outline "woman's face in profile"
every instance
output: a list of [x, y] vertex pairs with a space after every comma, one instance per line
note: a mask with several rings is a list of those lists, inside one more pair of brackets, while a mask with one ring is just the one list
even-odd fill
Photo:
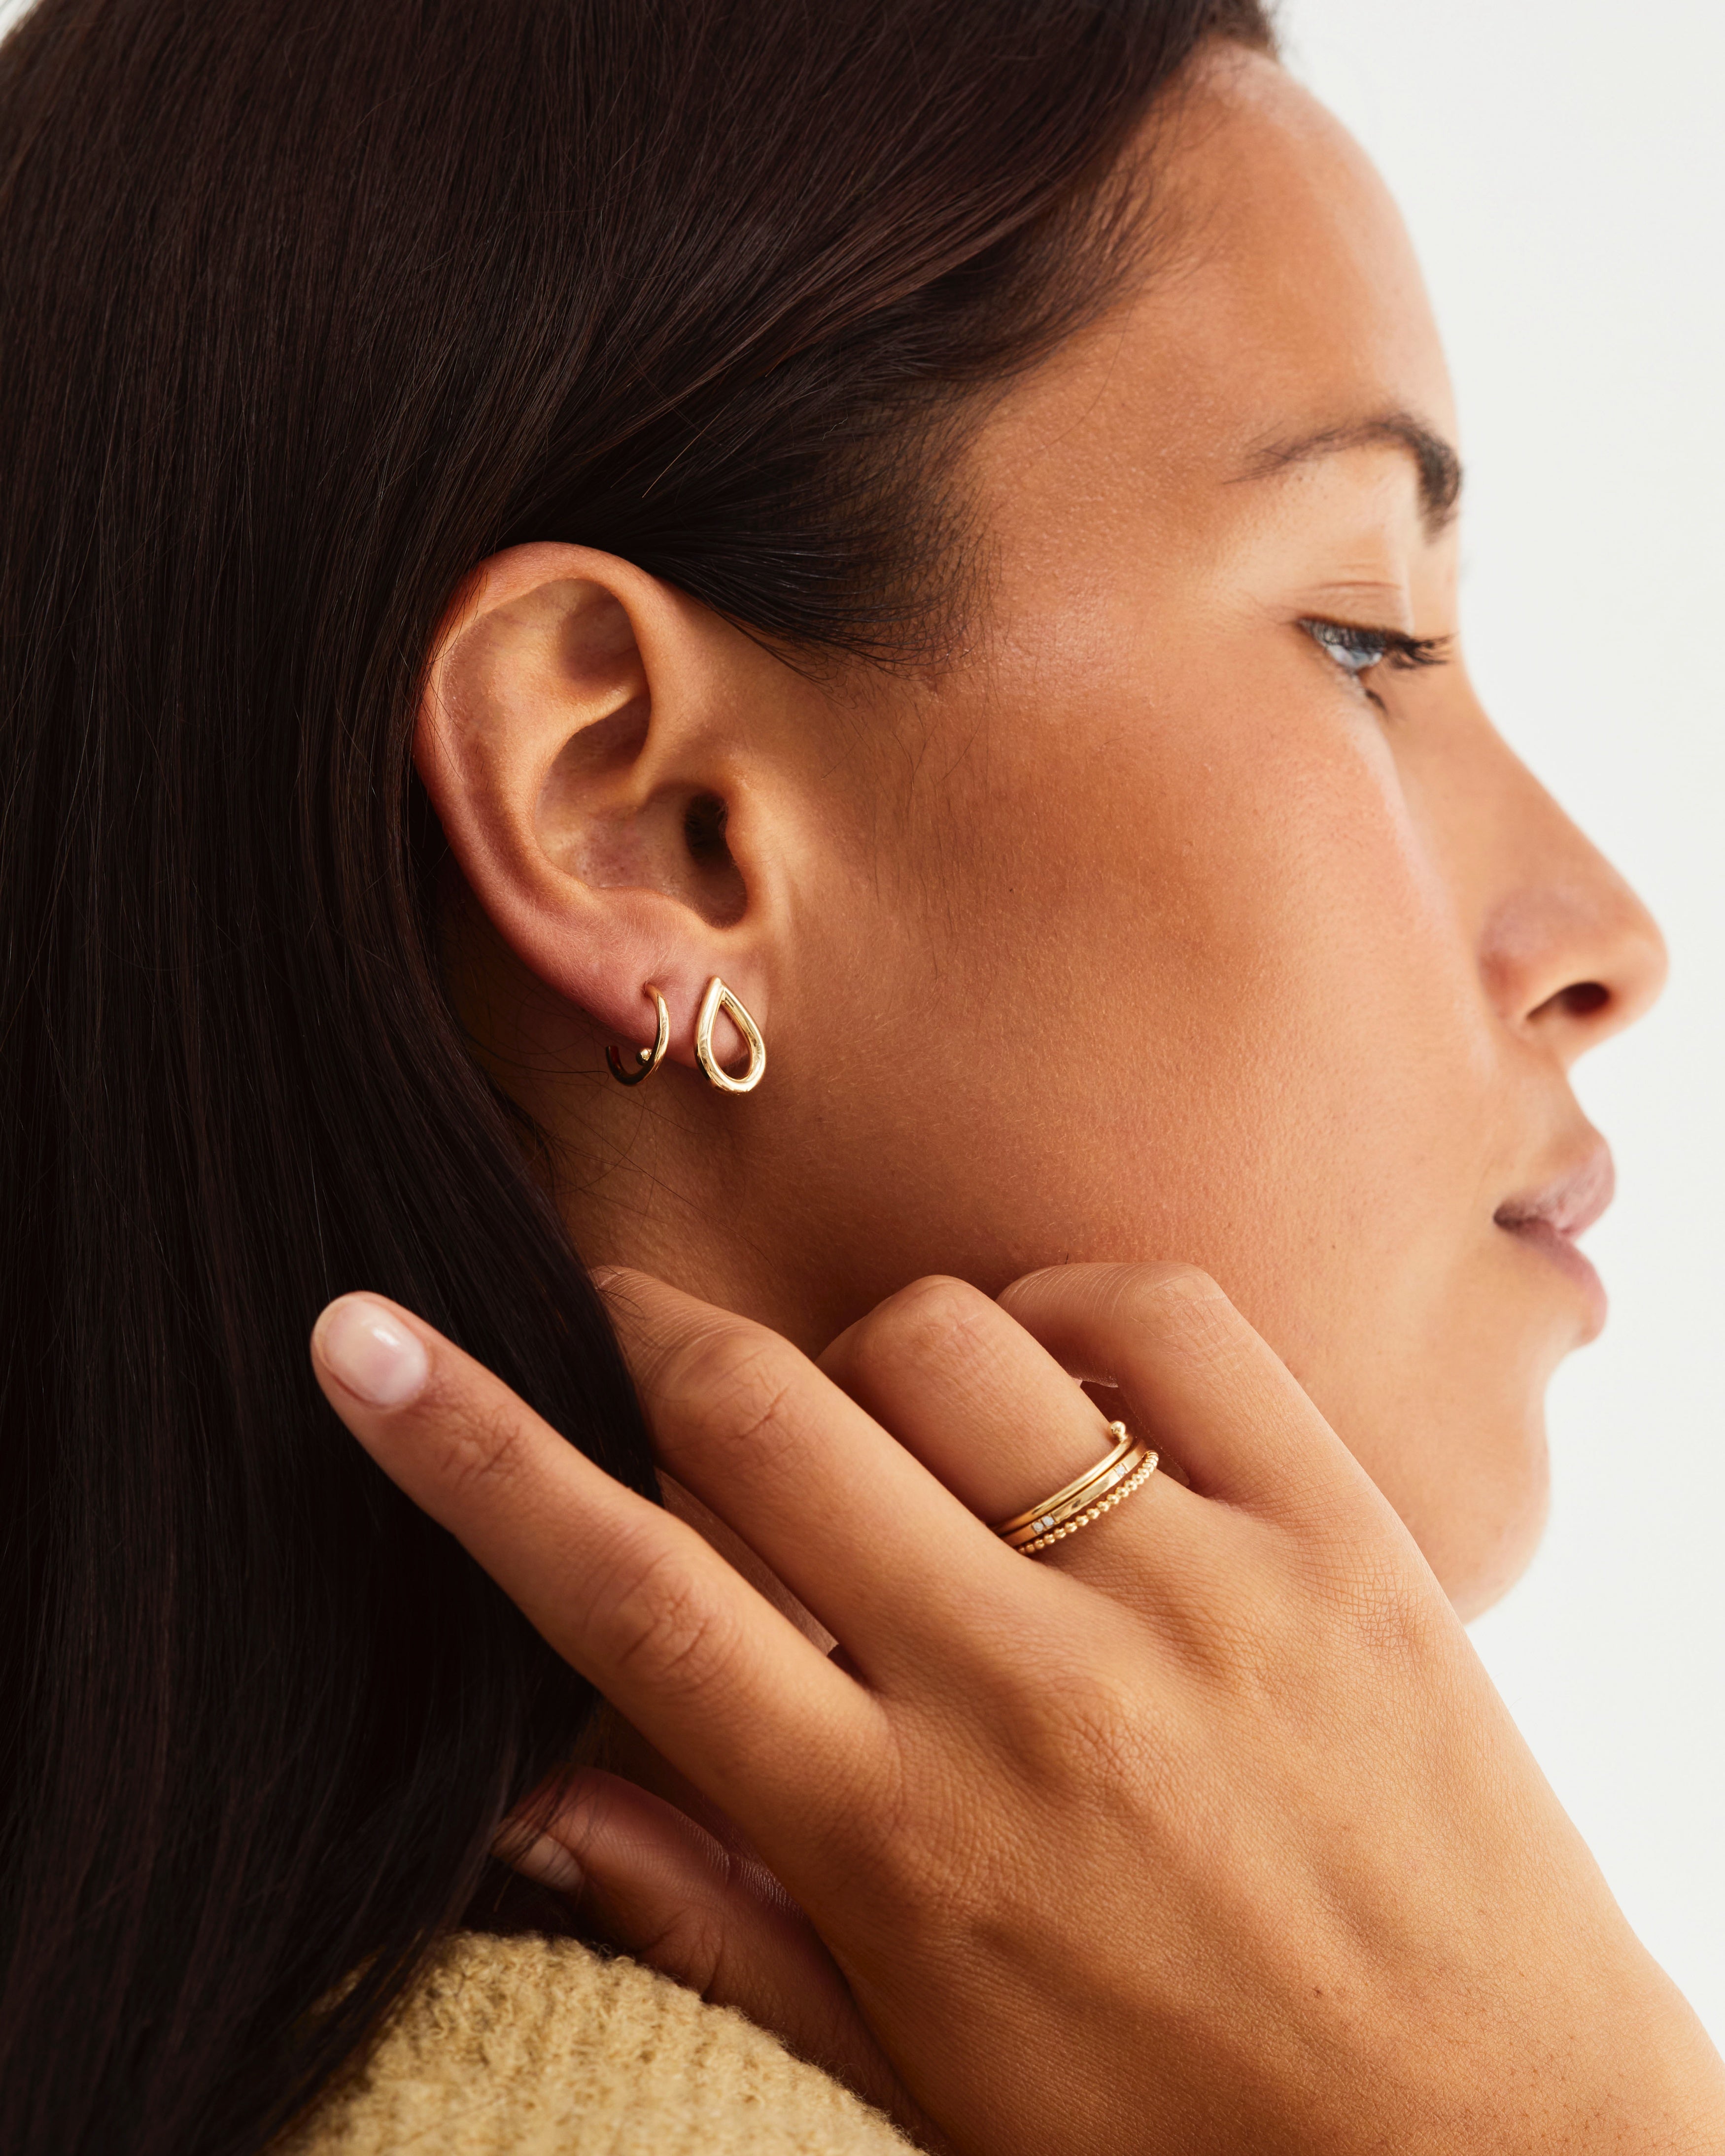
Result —
[[766, 987], [772, 1075], [747, 1111], [716, 1099], [698, 1123], [516, 1074], [532, 1109], [590, 1160], [597, 1127], [619, 1166], [564, 1194], [583, 1250], [646, 1265], [816, 1347], [880, 1297], [922, 1273], [954, 1273], [988, 1288], [1064, 1260], [1175, 1258], [1204, 1265], [1266, 1337], [1396, 1505], [1463, 1613], [1483, 1608], [1526, 1563], [1545, 1508], [1543, 1393], [1555, 1363], [1603, 1322], [1600, 1288], [1570, 1240], [1609, 1195], [1609, 1158], [1567, 1083], [1573, 1059], [1651, 1001], [1664, 968], [1658, 932], [1635, 898], [1507, 752], [1473, 696], [1457, 649], [1454, 409], [1431, 316], [1403, 228], [1373, 172], [1337, 125], [1270, 60], [1230, 52], [1210, 63], [1157, 152], [1164, 223], [1143, 294], [990, 404], [963, 468], [985, 543], [978, 616], [956, 667], [822, 686], [738, 644], [748, 726], [728, 800], [742, 873], [764, 861], [779, 900], [729, 931]]
[[[891, 810], [859, 820], [875, 789], [834, 773], [832, 829], [851, 834], [804, 932], [824, 945], [788, 1032], [826, 1031], [820, 1102], [834, 1210], [883, 1260], [864, 1296], [927, 1265], [991, 1281], [1066, 1258], [1190, 1258], [1221, 1280], [1385, 1486], [1465, 1609], [1500, 1593], [1528, 1556], [1545, 1505], [1543, 1394], [1554, 1364], [1603, 1322], [1600, 1291], [1567, 1239], [1609, 1195], [1609, 1159], [1566, 1082], [1571, 1060], [1656, 993], [1663, 957], [1649, 916], [1494, 734], [1455, 654], [1457, 548], [1450, 472], [1425, 436], [1455, 442], [1453, 406], [1434, 324], [1403, 228], [1374, 173], [1340, 128], [1273, 64], [1230, 54], [1184, 120], [1164, 167], [1178, 206], [1180, 242], [1141, 300], [1012, 393], [980, 434], [973, 466], [995, 548], [986, 635], [970, 661], [924, 696], [886, 706], [861, 737]], [[1437, 641], [1439, 665], [1398, 664], [1401, 639]]]

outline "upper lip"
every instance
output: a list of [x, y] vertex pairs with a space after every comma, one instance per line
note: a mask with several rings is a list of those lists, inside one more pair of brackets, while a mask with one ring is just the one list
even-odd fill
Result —
[[1610, 1149], [1603, 1139], [1598, 1139], [1582, 1161], [1538, 1188], [1506, 1200], [1493, 1215], [1497, 1224], [1512, 1229], [1538, 1225], [1567, 1239], [1578, 1238], [1601, 1216], [1611, 1202], [1615, 1189], [1615, 1168]]

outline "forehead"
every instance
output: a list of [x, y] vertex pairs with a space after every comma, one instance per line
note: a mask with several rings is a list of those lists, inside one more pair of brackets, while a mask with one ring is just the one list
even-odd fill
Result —
[[[1429, 300], [1403, 222], [1375, 170], [1341, 125], [1271, 59], [1229, 49], [1209, 59], [1147, 136], [1144, 164], [1155, 207], [1145, 276], [1106, 320], [1075, 339], [1004, 399], [977, 444], [982, 463], [1005, 484], [1055, 457], [1076, 477], [1090, 461], [1121, 482], [1186, 490], [1276, 469], [1278, 453], [1299, 442], [1346, 437], [1387, 414], [1408, 414], [1453, 440], [1452, 397]], [[1415, 463], [1386, 438], [1376, 444], [1389, 483], [1405, 485]]]

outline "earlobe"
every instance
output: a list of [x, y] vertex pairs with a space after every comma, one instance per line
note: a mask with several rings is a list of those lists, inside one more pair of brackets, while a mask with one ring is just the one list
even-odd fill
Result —
[[[716, 1069], [748, 1050], [746, 1084], [719, 1078], [727, 1091], [758, 1082], [759, 1031], [746, 1005], [761, 1006], [770, 922], [771, 844], [749, 761], [759, 752], [738, 718], [757, 705], [730, 677], [736, 666], [762, 663], [757, 648], [693, 601], [626, 562], [584, 549], [545, 543], [511, 549], [485, 564], [442, 631], [432, 655], [415, 742], [416, 765], [473, 899], [506, 945], [548, 990], [608, 1032], [639, 1045], [652, 1029], [654, 1046], [624, 1055], [617, 1075], [635, 1083], [665, 1058], [706, 1065], [696, 1037], [702, 1001], [716, 975], [738, 984], [717, 1006]], [[751, 819], [746, 860], [737, 847], [737, 802], [747, 798]]]

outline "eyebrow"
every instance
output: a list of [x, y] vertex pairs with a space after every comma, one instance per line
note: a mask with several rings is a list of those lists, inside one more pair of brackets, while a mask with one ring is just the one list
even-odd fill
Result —
[[1394, 410], [1266, 445], [1256, 454], [1242, 476], [1249, 480], [1272, 476], [1294, 466], [1353, 449], [1382, 446], [1396, 447], [1410, 453], [1417, 469], [1427, 528], [1435, 536], [1454, 521], [1462, 488], [1464, 467], [1454, 447], [1425, 423], [1406, 412]]

